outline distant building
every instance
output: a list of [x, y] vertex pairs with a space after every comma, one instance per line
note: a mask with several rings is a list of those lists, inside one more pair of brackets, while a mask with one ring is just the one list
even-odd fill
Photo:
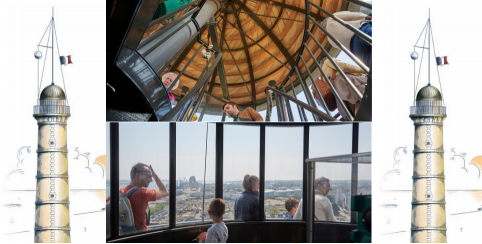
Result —
[[295, 189], [294, 191], [294, 195], [302, 195], [303, 193], [302, 189]]
[[287, 196], [286, 191], [284, 190], [278, 190], [280, 191], [275, 191], [274, 194], [276, 197], [283, 197]]
[[265, 190], [265, 199], [270, 199], [274, 198], [274, 191], [272, 190]]
[[294, 191], [296, 190], [291, 189], [287, 189], [286, 192], [287, 196], [291, 196], [295, 195]]

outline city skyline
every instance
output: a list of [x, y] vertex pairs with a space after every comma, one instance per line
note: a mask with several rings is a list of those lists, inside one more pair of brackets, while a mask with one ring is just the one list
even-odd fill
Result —
[[[141, 162], [151, 165], [161, 179], [169, 179], [169, 156], [169, 142], [168, 138], [169, 128], [168, 123], [152, 124], [147, 123], [140, 127], [134, 123], [120, 124], [120, 172], [119, 179], [124, 180], [130, 180], [130, 168], [137, 162]], [[215, 146], [215, 123], [182, 125], [180, 122], [177, 126], [177, 173], [176, 178], [194, 176], [198, 179], [204, 178], [204, 159], [206, 155], [206, 181], [214, 180]], [[286, 128], [266, 126], [266, 180], [288, 180], [302, 179], [302, 125]], [[224, 181], [234, 181], [243, 179], [244, 174], [253, 174], [259, 176], [259, 127], [230, 124], [225, 124], [224, 129], [225, 140], [224, 149]], [[310, 126], [310, 158], [351, 153], [351, 124], [328, 126]], [[360, 133], [359, 152], [371, 151], [371, 123], [360, 123]], [[326, 166], [325, 171], [329, 171], [332, 180], [345, 179], [350, 179], [351, 175], [343, 168], [350, 165], [339, 167], [334, 164], [330, 166]], [[366, 165], [359, 165], [359, 179], [371, 179], [371, 167]], [[282, 140], [293, 143], [289, 151], [277, 143]], [[206, 126], [209, 126], [207, 153], [205, 156], [206, 142]], [[109, 131], [107, 127], [107, 149], [109, 152]], [[299, 162], [299, 167], [293, 167], [293, 162]], [[108, 166], [106, 178], [110, 179], [109, 168]], [[321, 168], [317, 166], [317, 175], [321, 173]], [[331, 140], [318, 140], [318, 138], [331, 138]], [[272, 177], [270, 169], [276, 172]], [[121, 167], [125, 164], [129, 167]], [[254, 152], [249, 154], [245, 152]]]

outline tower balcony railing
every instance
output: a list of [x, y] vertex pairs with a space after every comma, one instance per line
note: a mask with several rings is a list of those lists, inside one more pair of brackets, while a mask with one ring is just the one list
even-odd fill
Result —
[[410, 109], [410, 115], [446, 115], [446, 107], [442, 106], [433, 107], [425, 106], [411, 106]]
[[70, 115], [70, 106], [65, 106], [59, 105], [61, 106], [47, 105], [36, 105], [38, 106], [34, 106], [34, 114], [37, 115], [47, 115], [51, 114], [55, 115], [57, 114]]

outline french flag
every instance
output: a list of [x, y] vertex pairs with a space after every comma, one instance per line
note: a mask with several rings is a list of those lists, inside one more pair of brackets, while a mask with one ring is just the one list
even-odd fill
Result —
[[449, 64], [447, 60], [447, 56], [444, 56], [440, 57], [436, 57], [436, 62], [438, 66], [448, 65]]
[[71, 60], [71, 55], [67, 55], [69, 56], [60, 56], [60, 60], [62, 66], [63, 65], [73, 64]]

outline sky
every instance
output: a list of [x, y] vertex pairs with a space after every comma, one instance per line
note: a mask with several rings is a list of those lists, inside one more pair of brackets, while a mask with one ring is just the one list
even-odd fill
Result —
[[[120, 123], [120, 180], [129, 180], [129, 173], [133, 164], [137, 162], [142, 162], [152, 166], [161, 179], [169, 179], [169, 123]], [[176, 179], [193, 176], [200, 182], [204, 177], [204, 165], [206, 156], [206, 181], [215, 181], [215, 123], [177, 123], [176, 141], [177, 145], [177, 175]], [[274, 125], [266, 127], [266, 180], [302, 180], [303, 150], [303, 125], [298, 126], [282, 127]], [[259, 125], [250, 125], [224, 124], [224, 181], [241, 181], [245, 174], [259, 175]], [[337, 124], [339, 125], [321, 126], [311, 125], [310, 130], [310, 158], [351, 153], [352, 124]], [[330, 176], [332, 180], [349, 180], [351, 176], [351, 165], [331, 164], [325, 163], [317, 168], [317, 173], [323, 173]], [[360, 129], [359, 152], [371, 151], [371, 123], [360, 123]], [[359, 179], [371, 179], [371, 170], [360, 166]], [[207, 154], [206, 153], [206, 129], [208, 129]], [[107, 137], [107, 149], [109, 152], [109, 137]], [[349, 168], [348, 172], [344, 167]], [[109, 126], [107, 122], [107, 132]]]

